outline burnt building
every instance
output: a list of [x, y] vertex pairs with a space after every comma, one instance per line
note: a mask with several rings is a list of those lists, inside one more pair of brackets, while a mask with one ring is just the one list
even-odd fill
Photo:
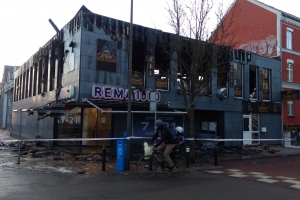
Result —
[[[69, 23], [64, 27], [52, 38], [21, 66], [19, 70], [15, 72], [15, 84], [13, 110], [20, 108], [28, 110], [22, 116], [22, 123], [20, 113], [14, 112], [12, 120], [13, 133], [17, 135], [21, 124], [23, 137], [30, 138], [40, 137], [45, 139], [82, 138], [78, 141], [55, 141], [53, 145], [73, 147], [91, 147], [114, 146], [115, 142], [104, 138], [121, 138], [126, 130], [127, 106], [128, 95], [132, 95], [132, 136], [141, 137], [151, 137], [154, 130], [154, 111], [150, 111], [149, 106], [152, 92], [155, 92], [154, 99], [157, 103], [157, 117], [163, 120], [172, 131], [178, 126], [183, 126], [188, 134], [189, 125], [188, 118], [184, 113], [185, 109], [182, 96], [179, 90], [176, 80], [177, 73], [173, 72], [166, 74], [161, 73], [174, 67], [170, 59], [165, 59], [162, 43], [165, 40], [170, 41], [171, 34], [157, 30], [133, 24], [132, 87], [132, 94], [128, 94], [128, 57], [129, 23], [93, 13], [83, 6]], [[250, 139], [281, 138], [281, 114], [280, 93], [281, 77], [279, 60], [266, 58], [241, 50], [234, 50], [228, 60], [228, 70], [221, 75], [212, 75], [210, 80], [205, 89], [197, 98], [195, 113], [195, 133], [215, 133], [219, 138], [234, 139]], [[241, 145], [242, 141], [227, 141], [223, 145]], [[84, 140], [88, 138], [101, 138], [104, 140]], [[251, 144], [259, 144], [259, 141], [250, 141]], [[140, 139], [133, 143], [141, 143]]]

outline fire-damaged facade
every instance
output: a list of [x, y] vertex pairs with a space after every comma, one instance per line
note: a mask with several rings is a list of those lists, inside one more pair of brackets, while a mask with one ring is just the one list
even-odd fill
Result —
[[[183, 126], [188, 136], [189, 130], [188, 116], [184, 114], [185, 110], [182, 95], [175, 80], [177, 73], [170, 70], [173, 64], [164, 54], [161, 38], [170, 41], [171, 34], [133, 24], [132, 85], [132, 93], [128, 95], [128, 57], [129, 23], [93, 13], [83, 6], [72, 20], [53, 37], [36, 53], [15, 72], [15, 84], [13, 109], [27, 109], [27, 113], [21, 114], [14, 111], [12, 121], [12, 132], [17, 135], [22, 125], [22, 137], [29, 138], [55, 139], [72, 138], [121, 138], [126, 130], [127, 107], [128, 97], [132, 96], [132, 136], [141, 137], [151, 137], [154, 130], [154, 111], [150, 111], [150, 101], [157, 101], [157, 117], [163, 120], [173, 133], [176, 126]], [[281, 110], [280, 95], [281, 85], [280, 60], [266, 58], [241, 50], [233, 50], [228, 59], [228, 71], [221, 74], [212, 74], [210, 82], [202, 93], [198, 96], [195, 111], [195, 129], [196, 135], [202, 133], [212, 133], [221, 138], [232, 139], [264, 139], [281, 137]], [[53, 143], [53, 145], [83, 147], [115, 146], [114, 140], [97, 140], [65, 141], [61, 140]], [[224, 141], [225, 146], [241, 145], [242, 141]], [[248, 144], [259, 144], [260, 141], [243, 141]], [[167, 74], [160, 73], [163, 71], [171, 71]], [[155, 91], [154, 99], [150, 96]], [[141, 140], [132, 142], [141, 143]]]

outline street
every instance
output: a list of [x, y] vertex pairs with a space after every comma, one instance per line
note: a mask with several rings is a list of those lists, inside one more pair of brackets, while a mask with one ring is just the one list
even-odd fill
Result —
[[278, 185], [271, 184], [250, 180], [231, 177], [218, 174], [209, 174], [203, 171], [186, 172], [180, 177], [175, 177], [168, 175], [157, 175], [148, 180], [142, 179], [135, 175], [86, 175], [37, 172], [4, 168], [0, 168], [0, 199], [10, 200], [27, 199], [33, 200], [38, 199], [46, 200], [51, 199], [57, 200], [62, 199], [140, 199], [146, 200], [149, 199], [236, 199], [274, 199], [300, 199], [300, 194], [299, 190]]
[[221, 174], [233, 177], [241, 178], [246, 179], [274, 184], [298, 189], [300, 192], [300, 175], [298, 169], [300, 165], [300, 155], [292, 155], [294, 156], [274, 157], [270, 157], [240, 161], [223, 162], [222, 165], [225, 169], [217, 170], [213, 170], [209, 173]]

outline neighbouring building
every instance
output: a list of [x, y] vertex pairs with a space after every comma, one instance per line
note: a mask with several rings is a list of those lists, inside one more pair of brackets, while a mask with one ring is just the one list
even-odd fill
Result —
[[5, 129], [9, 129], [11, 127], [12, 113], [13, 94], [14, 88], [14, 72], [20, 67], [15, 66], [11, 66], [5, 65], [4, 67], [2, 81], [1, 85], [2, 91], [1, 97], [0, 100], [1, 104], [0, 111], [0, 121], [2, 125], [1, 128]]
[[[128, 57], [129, 23], [93, 13], [83, 6], [78, 12], [73, 19], [31, 57], [15, 73], [15, 86], [13, 109], [23, 108], [28, 110], [22, 116], [22, 120], [20, 124], [20, 114], [14, 112], [12, 123], [13, 133], [17, 134], [21, 124], [22, 128], [22, 136], [28, 138], [40, 137], [45, 139], [82, 138], [122, 138], [127, 126], [128, 72]], [[228, 71], [219, 75], [212, 75], [210, 82], [198, 98], [195, 113], [195, 133], [213, 133], [221, 138], [232, 139], [254, 139], [281, 138], [281, 105], [280, 101], [281, 81], [281, 68], [279, 59], [266, 58], [247, 51], [237, 50], [231, 52], [231, 58], [228, 58]], [[159, 71], [168, 70], [173, 64], [162, 55], [161, 38], [169, 39], [172, 34], [133, 24], [133, 55], [132, 66], [133, 74], [131, 82], [133, 87], [132, 114], [132, 135], [139, 137], [151, 137], [154, 130], [154, 113], [150, 110], [149, 105], [151, 94], [155, 91], [154, 99], [157, 103], [157, 118], [161, 118], [173, 132], [176, 126], [184, 126], [185, 132], [189, 132], [188, 120], [187, 116], [183, 114], [185, 110], [181, 94], [178, 90], [176, 81], [177, 73], [172, 71], [168, 76], [162, 75]], [[114, 147], [115, 141], [94, 140], [71, 141], [54, 142], [53, 145], [72, 147]], [[243, 145], [243, 141], [229, 141], [224, 143], [225, 146]], [[142, 148], [143, 140], [134, 140], [133, 143]], [[260, 144], [260, 141], [244, 141], [245, 144]], [[217, 92], [222, 87], [222, 94]]]
[[300, 68], [296, 67], [300, 64], [300, 18], [256, 0], [235, 0], [228, 11], [224, 19], [230, 21], [233, 14], [235, 23], [232, 29], [237, 27], [236, 38], [237, 43], [235, 48], [250, 51], [263, 56], [272, 58], [277, 57], [281, 60], [282, 90], [281, 94], [282, 106], [282, 121], [283, 125], [281, 130], [286, 139], [285, 145], [289, 146], [294, 143], [289, 139], [295, 135], [292, 131], [300, 132], [300, 103], [299, 99], [300, 81]]

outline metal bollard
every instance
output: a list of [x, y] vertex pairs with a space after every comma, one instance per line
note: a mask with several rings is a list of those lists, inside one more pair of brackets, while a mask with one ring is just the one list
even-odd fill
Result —
[[189, 168], [189, 158], [190, 160], [189, 155], [190, 149], [188, 146], [186, 149], [186, 167]]
[[217, 153], [217, 148], [215, 148], [214, 151], [214, 162], [215, 166], [218, 166], [218, 162]]
[[103, 151], [102, 162], [102, 171], [105, 171], [105, 167], [106, 157], [106, 149], [107, 148], [103, 147]]

